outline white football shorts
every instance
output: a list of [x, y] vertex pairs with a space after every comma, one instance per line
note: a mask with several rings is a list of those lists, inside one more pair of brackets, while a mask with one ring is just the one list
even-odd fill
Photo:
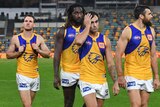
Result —
[[20, 74], [16, 73], [16, 79], [18, 87], [18, 90], [27, 90], [38, 91], [40, 88], [40, 78], [39, 77], [35, 78], [30, 78], [26, 76], [24, 76]]
[[72, 86], [77, 83], [78, 83], [79, 79], [80, 75], [79, 77], [79, 73], [72, 73], [63, 71], [63, 69], [61, 69], [61, 86], [68, 87]]
[[126, 82], [126, 86], [127, 90], [134, 90], [132, 89], [144, 90], [148, 92], [154, 92], [153, 83], [153, 79], [147, 80], [139, 80], [133, 77], [129, 76], [125, 76]]
[[94, 93], [95, 93], [97, 98], [102, 99], [109, 99], [110, 97], [109, 88], [108, 87], [108, 83], [106, 82], [103, 84], [92, 84], [88, 82], [86, 82], [79, 80], [79, 83], [81, 94], [83, 97], [89, 94]]

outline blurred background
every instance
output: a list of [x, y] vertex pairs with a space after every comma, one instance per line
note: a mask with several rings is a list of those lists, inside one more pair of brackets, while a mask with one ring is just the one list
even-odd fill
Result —
[[[99, 29], [102, 33], [107, 35], [110, 38], [112, 46], [112, 50], [115, 51], [115, 46], [116, 48], [117, 41], [124, 27], [128, 25], [134, 21], [133, 12], [134, 7], [137, 5], [142, 4], [150, 6], [153, 12], [154, 17], [152, 21], [154, 27], [157, 34], [156, 38], [157, 52], [159, 52], [160, 50], [160, 0], [0, 0], [0, 53], [4, 53], [7, 50], [10, 43], [10, 39], [12, 36], [22, 32], [22, 22], [23, 17], [27, 14], [31, 14], [35, 16], [36, 20], [36, 27], [34, 28], [34, 32], [40, 34], [45, 40], [45, 42], [51, 51], [54, 53], [54, 38], [58, 28], [64, 24], [66, 19], [66, 11], [70, 5], [74, 3], [78, 3], [84, 6], [84, 8], [88, 11], [92, 10], [98, 12], [100, 15], [100, 29]], [[1, 54], [0, 57], [4, 56]]]

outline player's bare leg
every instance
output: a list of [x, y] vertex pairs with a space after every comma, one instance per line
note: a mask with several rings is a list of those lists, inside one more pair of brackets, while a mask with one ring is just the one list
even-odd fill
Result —
[[140, 91], [136, 89], [134, 90], [129, 90], [128, 93], [130, 100], [131, 107], [141, 107], [141, 98]]
[[89, 94], [85, 96], [84, 95], [84, 100], [87, 107], [98, 107], [97, 101], [95, 93], [90, 93], [92, 94]]
[[64, 107], [73, 107], [73, 105], [75, 97], [75, 92], [77, 84], [72, 85], [74, 86], [68, 87], [63, 87], [64, 99]]
[[19, 91], [20, 95], [23, 105], [23, 107], [32, 107], [31, 104], [32, 101], [31, 100], [30, 90], [26, 90], [22, 91]]
[[140, 107], [148, 107], [148, 105], [150, 93], [149, 93], [145, 91], [142, 91], [140, 92], [141, 96], [141, 104], [142, 106]]

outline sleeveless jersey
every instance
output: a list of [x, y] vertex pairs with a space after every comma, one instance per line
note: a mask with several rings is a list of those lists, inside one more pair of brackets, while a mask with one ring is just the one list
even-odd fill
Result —
[[81, 64], [80, 62], [80, 80], [87, 82], [89, 82], [93, 84], [104, 84], [102, 83], [106, 82], [106, 72], [104, 59], [105, 59], [106, 42], [105, 36], [99, 33], [98, 32], [98, 36], [96, 37], [94, 37], [88, 36], [86, 40], [82, 46], [79, 50], [80, 60]]
[[37, 37], [38, 36], [40, 35], [38, 35], [33, 33], [31, 37], [31, 38], [28, 39], [24, 38], [23, 33], [19, 33], [21, 34], [17, 35], [20, 45], [20, 46], [24, 46], [25, 47], [24, 52], [21, 56], [17, 58], [17, 73], [18, 73], [31, 78], [35, 78], [39, 76], [38, 69], [37, 54], [35, 54], [31, 46], [32, 43], [36, 43]]
[[131, 76], [141, 80], [147, 80], [152, 78], [151, 61], [151, 47], [153, 40], [153, 38], [150, 27], [148, 26], [143, 30], [138, 29], [138, 27], [131, 25], [130, 26], [131, 32], [131, 36], [130, 40], [127, 45], [126, 47], [125, 54], [125, 70], [124, 74], [127, 76]]
[[65, 36], [64, 38], [63, 49], [61, 57], [61, 68], [66, 72], [78, 73], [80, 68], [80, 62], [78, 52], [78, 48], [80, 48], [76, 45], [74, 43], [75, 38], [78, 33], [82, 32], [83, 29], [80, 29], [80, 27], [78, 28], [73, 27], [75, 26], [72, 26], [68, 27], [66, 30], [65, 28], [65, 33], [64, 37]]

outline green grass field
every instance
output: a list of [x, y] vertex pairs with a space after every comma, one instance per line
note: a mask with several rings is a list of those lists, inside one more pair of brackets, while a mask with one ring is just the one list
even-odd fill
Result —
[[[38, 92], [33, 104], [33, 107], [63, 107], [63, 96], [62, 89], [58, 90], [55, 90], [53, 87], [53, 68], [52, 63], [53, 63], [52, 59], [45, 59], [41, 58], [43, 59], [39, 59], [39, 65], [41, 81], [41, 88], [39, 92]], [[22, 107], [18, 91], [17, 92], [17, 87], [15, 79], [16, 67], [16, 60], [14, 59], [15, 60], [0, 59], [0, 107]], [[105, 104], [104, 107], [129, 107], [129, 100], [126, 91], [123, 89], [121, 89], [120, 94], [117, 96], [113, 96], [111, 89], [113, 83], [110, 78], [108, 80], [109, 82], [111, 98], [107, 100], [105, 100]], [[160, 107], [160, 91], [158, 90], [151, 94], [151, 95], [149, 103], [149, 107]], [[74, 102], [74, 107], [81, 107], [83, 102], [83, 100], [80, 93], [78, 88], [77, 87], [76, 95], [75, 104]], [[159, 62], [160, 64], [160, 59]]]

